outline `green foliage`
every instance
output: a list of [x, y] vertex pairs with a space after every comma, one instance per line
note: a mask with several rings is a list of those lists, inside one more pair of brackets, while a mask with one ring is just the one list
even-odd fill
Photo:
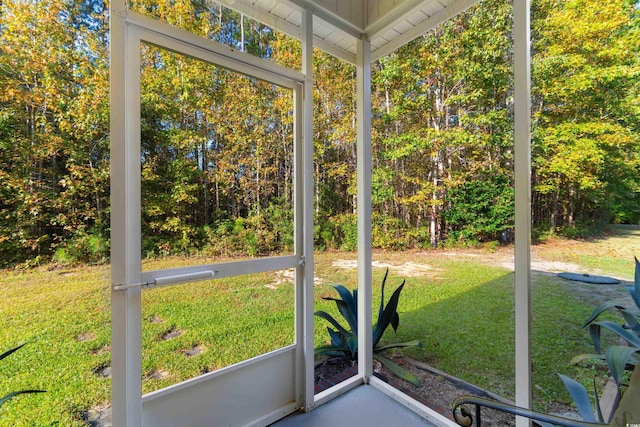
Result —
[[3, 1], [0, 5], [0, 88], [0, 181], [0, 249], [4, 255], [1, 266], [17, 264], [38, 256], [46, 258], [59, 243], [71, 238], [76, 232], [96, 226], [103, 232], [108, 216], [108, 116], [109, 109], [108, 86], [108, 22], [105, 3], [95, 3], [93, 7], [74, 7], [74, 3], [58, 0], [47, 0], [27, 5], [21, 1]]
[[334, 243], [335, 247], [347, 251], [353, 251], [357, 249], [358, 243], [357, 216], [353, 214], [345, 214], [331, 218], [334, 225], [332, 240]]
[[[636, 355], [640, 350], [640, 262], [635, 257], [635, 268], [634, 285], [625, 286], [636, 306], [630, 309], [615, 302], [607, 302], [597, 307], [585, 322], [583, 328], [589, 326], [589, 330], [596, 353], [595, 355], [583, 354], [575, 357], [574, 362], [588, 360], [597, 361], [605, 359], [610, 374], [616, 382], [619, 397], [623, 378], [626, 369], [633, 370], [638, 363]], [[574, 402], [581, 416], [588, 422], [596, 422], [596, 417], [598, 422], [607, 422], [603, 419], [594, 380], [593, 396], [595, 400], [596, 416], [594, 416], [589, 397], [585, 387], [580, 383], [565, 376], [560, 375]], [[602, 328], [609, 330], [627, 344], [623, 345], [611, 345], [606, 348], [604, 356], [602, 358], [601, 332]], [[611, 308], [615, 308], [625, 322], [623, 326], [611, 321], [606, 320], [596, 321], [600, 316]]]
[[[603, 328], [612, 332], [622, 339], [627, 344], [623, 346], [611, 346], [606, 349], [605, 357], [610, 371], [619, 387], [622, 374], [627, 366], [633, 366], [637, 365], [637, 360], [633, 357], [635, 353], [640, 351], [640, 262], [635, 257], [635, 267], [634, 284], [625, 286], [635, 304], [632, 308], [626, 307], [614, 302], [607, 302], [596, 308], [582, 327], [588, 327], [597, 354], [602, 354], [601, 337], [601, 332]], [[623, 326], [611, 321], [596, 321], [600, 315], [614, 307], [624, 320]]]
[[[341, 315], [348, 324], [345, 328], [332, 316], [323, 310], [315, 311], [315, 315], [328, 321], [333, 328], [327, 327], [331, 344], [315, 347], [315, 354], [357, 360], [358, 354], [358, 329], [357, 288], [351, 292], [342, 285], [334, 284], [333, 288], [338, 292], [340, 298], [324, 297], [325, 300], [334, 301]], [[385, 307], [384, 302], [384, 290], [388, 272], [388, 268], [382, 282], [380, 302], [377, 321], [373, 328], [372, 334], [373, 344], [373, 357], [388, 368], [397, 376], [419, 386], [420, 382], [417, 377], [403, 368], [383, 357], [379, 353], [392, 348], [421, 347], [421, 343], [417, 340], [401, 343], [381, 346], [379, 343], [386, 330], [390, 326], [397, 332], [400, 318], [397, 310], [400, 294], [405, 283], [404, 281], [393, 293]]]
[[[21, 394], [40, 393], [44, 392], [44, 390], [27, 389], [29, 390], [23, 390], [12, 392], [0, 398], [0, 408], [6, 403], [15, 397]], [[0, 360], [4, 359], [24, 346], [25, 344], [19, 346], [9, 350], [1, 354], [0, 355]]]
[[638, 57], [634, 54], [640, 46], [640, 31], [637, 24], [637, 6], [634, 2], [617, 0], [595, 1], [572, 0], [560, 3], [547, 0], [541, 0], [535, 4], [533, 28], [534, 51], [532, 81], [535, 128], [533, 134], [534, 197], [540, 198], [536, 222], [547, 219], [553, 232], [581, 219], [589, 221], [595, 217], [605, 222], [623, 222], [634, 223], [639, 220], [638, 166], [640, 161], [640, 140], [638, 136]]
[[63, 264], [83, 263], [92, 264], [98, 264], [106, 262], [109, 257], [109, 242], [104, 238], [102, 233], [91, 231], [87, 232], [79, 230], [69, 239], [63, 243], [63, 245], [57, 248], [53, 256], [53, 261]]
[[[438, 242], [470, 244], [492, 240], [509, 224], [513, 158], [511, 1], [499, 0], [479, 4], [373, 64], [372, 191], [375, 247], [398, 248], [436, 246]], [[85, 236], [95, 236], [102, 246], [109, 241], [109, 138], [108, 21], [104, 2], [39, 1], [27, 8], [22, 0], [0, 2], [0, 88], [0, 235], [1, 267], [33, 260], [101, 259]], [[143, 251], [145, 255], [198, 252], [259, 254], [291, 247], [291, 232], [268, 224], [292, 217], [293, 132], [292, 97], [286, 90], [143, 43], [141, 54], [141, 142]], [[533, 3], [533, 149], [534, 225], [548, 227], [551, 234], [582, 236], [604, 223], [637, 223], [640, 219], [640, 143], [638, 51], [640, 46], [637, 4], [629, 0], [540, 0]], [[319, 52], [314, 57], [314, 175], [318, 248], [355, 250], [355, 141], [354, 66]], [[134, 0], [130, 8], [196, 34], [295, 69], [300, 69], [300, 42], [223, 6], [190, 1]], [[244, 242], [238, 229], [227, 249], [214, 240], [219, 223], [241, 219], [251, 222], [243, 228], [252, 231], [265, 222], [268, 228]], [[488, 199], [501, 202], [496, 205], [482, 204]]]
[[204, 237], [200, 240], [207, 242], [199, 250], [206, 255], [239, 256], [246, 255], [255, 256], [283, 252], [291, 252], [293, 248], [293, 220], [291, 210], [282, 208], [278, 203], [270, 206], [261, 213], [242, 218], [220, 220], [213, 227], [203, 226]]
[[391, 250], [400, 250], [415, 246], [414, 242], [410, 242], [408, 232], [410, 228], [407, 223], [398, 218], [390, 217], [374, 213], [372, 220], [372, 247], [377, 248]]
[[454, 241], [490, 241], [499, 239], [501, 234], [505, 229], [513, 227], [514, 209], [514, 192], [509, 178], [503, 175], [490, 176], [485, 180], [477, 180], [464, 182], [447, 189], [447, 200], [450, 206], [442, 215], [450, 230], [449, 235]]
[[556, 229], [558, 235], [570, 239], [582, 239], [602, 235], [606, 230], [609, 224], [604, 222], [602, 218], [595, 217], [593, 218], [581, 218], [572, 225]]
[[[372, 246], [375, 248], [391, 250], [400, 250], [412, 248], [427, 248], [429, 244], [429, 230], [425, 227], [413, 227], [399, 219], [374, 212], [372, 218]], [[315, 237], [316, 248], [323, 249], [338, 249], [346, 251], [356, 251], [358, 239], [357, 230], [357, 215], [351, 214], [346, 214], [322, 219], [316, 224]]]

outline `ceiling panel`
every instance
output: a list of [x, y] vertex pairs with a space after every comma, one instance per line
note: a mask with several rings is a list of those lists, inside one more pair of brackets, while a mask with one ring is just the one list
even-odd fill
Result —
[[373, 60], [387, 54], [448, 19], [465, 10], [480, 0], [295, 0], [214, 0], [230, 8], [234, 9], [300, 40], [302, 16], [301, 12], [304, 8], [314, 12], [314, 39], [317, 47], [350, 62], [355, 62], [357, 38], [365, 36], [371, 41]]

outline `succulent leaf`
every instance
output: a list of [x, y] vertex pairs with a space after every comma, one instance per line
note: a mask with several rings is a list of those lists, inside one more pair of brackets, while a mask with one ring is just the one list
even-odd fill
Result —
[[601, 354], [600, 335], [601, 329], [600, 325], [596, 323], [593, 323], [589, 325], [589, 330], [596, 353]]
[[400, 294], [404, 286], [405, 282], [404, 282], [395, 290], [386, 306], [380, 319], [379, 319], [375, 329], [373, 339], [374, 347], [379, 342], [387, 328], [391, 322], [395, 314], [397, 314], [397, 308], [399, 300]]
[[615, 333], [637, 349], [640, 349], [640, 337], [626, 329], [614, 322], [608, 321], [597, 322], [601, 327], [604, 327]]
[[353, 335], [344, 328], [329, 314], [323, 311], [317, 311], [313, 314], [315, 315], [322, 318], [326, 320], [333, 326], [337, 329], [338, 332], [347, 337]]
[[390, 345], [380, 346], [376, 347], [375, 351], [379, 352], [390, 349], [397, 348], [415, 347], [422, 348], [421, 342], [418, 340], [414, 340], [402, 343], [388, 344]]
[[637, 348], [625, 346], [609, 346], [606, 351], [606, 359], [612, 376], [616, 382], [617, 386], [620, 387], [621, 379], [625, 371], [626, 366], [632, 355], [640, 350], [640, 348]]
[[1, 360], [7, 357], [21, 348], [27, 344], [25, 342], [24, 344], [9, 350], [0, 355], [0, 360]]
[[593, 391], [595, 402], [596, 413], [598, 420], [598, 422], [603, 423], [603, 416], [598, 395], [596, 383], [595, 379], [594, 377], [593, 384]]
[[596, 308], [582, 326], [584, 328], [595, 320], [601, 314], [610, 308], [624, 309], [625, 307], [618, 304], [610, 301], [602, 304]]
[[383, 357], [379, 354], [374, 354], [373, 357], [386, 367], [395, 375], [402, 379], [406, 380], [419, 387], [421, 384], [420, 379], [415, 375], [404, 368], [400, 366], [388, 359]]
[[572, 379], [561, 374], [558, 374], [564, 383], [572, 398], [581, 417], [587, 422], [596, 422], [594, 414], [592, 410], [591, 403], [587, 391], [583, 385]]

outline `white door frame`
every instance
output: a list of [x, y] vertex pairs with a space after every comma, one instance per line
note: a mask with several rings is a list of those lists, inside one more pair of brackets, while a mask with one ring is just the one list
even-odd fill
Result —
[[[313, 105], [309, 101], [311, 78], [297, 72], [259, 59], [144, 16], [125, 10], [122, 2], [113, 1], [111, 15], [111, 126], [112, 330], [112, 400], [113, 422], [115, 426], [136, 427], [140, 426], [261, 425], [274, 421], [302, 407], [310, 408], [313, 401], [313, 310], [304, 309], [313, 306], [313, 196], [313, 178], [302, 172], [312, 171], [313, 149], [311, 138], [303, 130], [305, 121], [312, 121], [312, 114], [299, 114]], [[141, 262], [140, 67], [140, 47], [143, 42], [257, 78], [291, 90], [294, 97], [294, 255], [143, 272]], [[143, 396], [141, 382], [142, 288], [175, 285], [196, 281], [284, 269], [295, 268], [295, 342], [291, 345]]]

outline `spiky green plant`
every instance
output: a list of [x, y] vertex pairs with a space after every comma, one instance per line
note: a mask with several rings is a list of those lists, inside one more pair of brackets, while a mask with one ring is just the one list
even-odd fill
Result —
[[[43, 390], [21, 390], [19, 391], [12, 392], [0, 398], [0, 408], [7, 402], [16, 396], [21, 394], [36, 393], [40, 393], [45, 391]], [[9, 350], [0, 355], [0, 360], [4, 359], [24, 346], [26, 343], [19, 346]]]
[[[357, 289], [350, 291], [344, 286], [337, 284], [330, 285], [338, 292], [340, 298], [324, 297], [322, 299], [334, 301], [340, 313], [347, 323], [348, 327], [343, 327], [333, 316], [324, 311], [315, 311], [315, 315], [328, 321], [334, 328], [327, 327], [331, 344], [315, 347], [315, 354], [329, 356], [346, 358], [353, 361], [358, 358], [358, 330]], [[405, 285], [405, 281], [394, 291], [386, 306], [384, 304], [384, 291], [388, 273], [388, 268], [382, 282], [380, 302], [377, 321], [373, 328], [373, 357], [390, 370], [393, 374], [418, 386], [420, 385], [420, 381], [415, 375], [381, 355], [383, 351], [394, 348], [413, 347], [421, 347], [421, 343], [417, 340], [407, 342], [380, 346], [379, 342], [390, 324], [396, 333], [399, 325], [399, 316], [397, 309], [401, 291]]]
[[[598, 358], [602, 356], [601, 339], [601, 332], [603, 328], [612, 332], [622, 339], [625, 344], [619, 345], [613, 345], [606, 348], [604, 357], [611, 373], [618, 386], [626, 368], [630, 370], [638, 363], [634, 355], [640, 351], [640, 262], [635, 257], [635, 265], [634, 284], [625, 286], [636, 306], [631, 308], [611, 301], [603, 304], [596, 308], [582, 327], [588, 327]], [[622, 317], [624, 322], [622, 325], [612, 321], [596, 321], [600, 315], [614, 307]]]
[[[621, 383], [625, 370], [633, 370], [637, 364], [636, 353], [640, 352], [640, 262], [635, 257], [635, 267], [634, 284], [625, 286], [636, 306], [632, 309], [611, 301], [604, 303], [595, 309], [583, 325], [584, 329], [587, 325], [597, 354], [582, 354], [575, 357], [571, 363], [576, 363], [586, 360], [605, 360], [610, 373], [616, 382], [619, 395]], [[563, 375], [559, 375], [570, 394], [581, 416], [588, 422], [606, 422], [603, 417], [594, 381], [593, 391], [596, 413], [592, 409], [588, 393], [584, 386], [576, 381]], [[601, 332], [603, 328], [612, 332], [623, 340], [624, 344], [607, 346], [603, 356], [601, 345]], [[614, 307], [622, 317], [625, 323], [621, 325], [612, 321], [596, 321], [601, 314]]]

